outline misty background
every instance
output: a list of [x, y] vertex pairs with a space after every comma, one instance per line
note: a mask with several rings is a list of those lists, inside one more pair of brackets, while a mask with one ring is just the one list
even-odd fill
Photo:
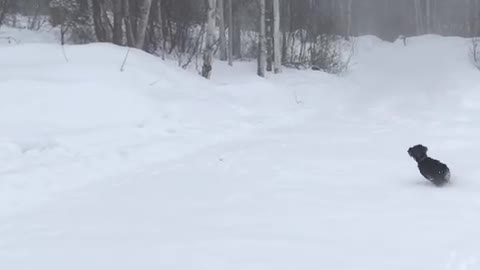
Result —
[[[263, 76], [261, 68], [271, 72], [273, 64], [303, 68], [312, 68], [338, 74], [349, 66], [343, 49], [351, 36], [373, 35], [387, 41], [393, 41], [419, 35], [434, 34], [448, 36], [477, 37], [480, 30], [480, 0], [270, 0], [0, 0], [0, 25], [33, 29], [52, 27], [59, 30], [60, 43], [81, 44], [96, 42], [109, 42], [124, 46], [135, 47], [156, 55], [176, 59], [181, 67], [186, 68], [195, 63], [204, 76], [208, 78], [212, 68], [211, 59], [217, 58], [231, 62], [238, 59], [259, 59], [259, 75]], [[262, 59], [266, 61], [265, 68], [261, 67]], [[280, 56], [275, 60], [275, 54]]]

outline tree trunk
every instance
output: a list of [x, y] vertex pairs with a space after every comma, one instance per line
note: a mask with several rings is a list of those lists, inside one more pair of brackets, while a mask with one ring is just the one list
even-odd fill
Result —
[[279, 0], [273, 0], [274, 28], [273, 26], [274, 44], [274, 73], [277, 73], [276, 74], [281, 72], [281, 48], [282, 48], [280, 35], [280, 4]]
[[210, 80], [212, 69], [214, 40], [215, 22], [215, 14], [216, 0], [208, 0], [208, 8], [207, 6], [208, 14], [207, 18], [206, 39], [206, 47], [204, 51], [203, 59], [202, 76]]
[[259, 42], [258, 49], [259, 47], [258, 57], [258, 61], [257, 72], [258, 76], [263, 77], [265, 77], [266, 53], [265, 49], [266, 45], [265, 36], [266, 32], [265, 19], [265, 0], [259, 0], [260, 14], [260, 21], [259, 38]]
[[107, 35], [107, 31], [106, 26], [103, 20], [103, 9], [102, 0], [92, 0], [92, 7], [94, 26], [95, 33], [98, 41], [101, 42], [107, 42], [108, 40]]
[[479, 28], [480, 24], [479, 18], [480, 12], [479, 8], [480, 8], [478, 0], [468, 0], [466, 1], [467, 9], [467, 33], [468, 37], [478, 37]]
[[473, 16], [473, 23], [472, 36], [474, 37], [478, 37], [480, 33], [480, 11], [479, 12], [480, 7], [479, 0], [473, 0], [473, 2], [472, 9], [474, 13]]
[[141, 4], [139, 6], [139, 21], [137, 26], [137, 30], [136, 43], [135, 47], [139, 49], [143, 49], [144, 44], [145, 40], [146, 29], [147, 29], [152, 0], [142, 0]]
[[113, 43], [118, 45], [122, 45], [123, 43], [123, 28], [122, 30], [123, 21], [122, 4], [119, 0], [114, 0], [113, 2], [112, 0], [113, 6], [114, 23], [113, 28]]
[[88, 14], [88, 13], [90, 9], [89, 1], [78, 1], [78, 6], [80, 14]]
[[0, 25], [2, 25], [6, 15], [8, 11], [8, 7], [10, 3], [9, 4], [9, 0], [0, 0]]
[[[233, 22], [232, 26], [233, 32], [232, 38], [233, 36], [232, 42], [233, 40], [233, 56], [237, 58], [241, 58], [242, 57], [241, 48], [241, 24], [239, 14], [234, 10], [232, 15], [233, 17]], [[237, 9], [238, 7], [238, 0], [231, 0], [233, 5], [233, 1], [237, 2]]]
[[439, 1], [435, 0], [431, 3], [431, 32], [437, 34], [439, 34], [438, 19], [438, 2]]
[[266, 6], [265, 11], [266, 34], [266, 60], [267, 62], [266, 69], [270, 73], [273, 69], [273, 51], [274, 47], [273, 40], [273, 0], [266, 0], [265, 3]]
[[425, 17], [426, 23], [425, 22], [426, 28], [426, 33], [429, 34], [430, 34], [432, 29], [431, 28], [431, 2], [430, 0], [426, 0], [426, 13]]
[[348, 0], [347, 7], [347, 37], [351, 37], [352, 35], [352, 4], [353, 0]]
[[130, 14], [130, 5], [129, 0], [122, 0], [123, 8], [123, 13], [125, 28], [126, 35], [127, 39], [127, 43], [129, 47], [134, 47], [135, 45], [135, 39], [133, 33], [132, 24], [132, 20]]
[[283, 24], [280, 25], [282, 33], [282, 54], [281, 59], [282, 63], [286, 62], [287, 60], [287, 54], [289, 44], [288, 43], [289, 39], [287, 39], [289, 33], [291, 28], [291, 1], [289, 0], [282, 0], [282, 5], [283, 7], [281, 15]]
[[159, 40], [160, 44], [162, 44], [161, 49], [161, 56], [162, 60], [165, 60], [165, 52], [166, 54], [165, 41], [164, 43], [165, 38], [163, 32], [163, 18], [162, 11], [163, 13], [162, 6], [162, 0], [157, 0], [157, 19], [156, 17], [157, 24], [156, 29], [157, 27], [157, 36]]
[[227, 0], [228, 4], [228, 64], [231, 66], [233, 66], [233, 13], [232, 0]]
[[420, 0], [414, 0], [414, 2], [415, 8], [414, 6], [415, 12], [416, 26], [417, 34], [420, 35], [424, 34], [423, 20], [423, 16], [421, 4]]
[[217, 15], [219, 27], [219, 42], [220, 60], [225, 61], [227, 60], [227, 52], [225, 23], [224, 8], [224, 0], [217, 0]]
[[287, 36], [287, 32], [283, 31], [285, 32], [282, 32], [282, 43], [281, 58], [281, 62], [283, 63], [287, 62], [288, 42]]

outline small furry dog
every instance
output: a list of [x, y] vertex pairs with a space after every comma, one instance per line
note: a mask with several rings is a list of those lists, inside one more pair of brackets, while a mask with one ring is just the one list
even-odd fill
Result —
[[417, 145], [409, 148], [408, 153], [417, 163], [421, 174], [427, 179], [437, 186], [442, 186], [448, 183], [450, 179], [450, 171], [448, 167], [444, 164], [437, 160], [431, 158], [427, 156], [428, 148], [422, 145]]

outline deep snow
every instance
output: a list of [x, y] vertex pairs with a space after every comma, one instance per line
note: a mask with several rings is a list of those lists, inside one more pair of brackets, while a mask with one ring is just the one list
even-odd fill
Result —
[[[480, 268], [479, 253], [480, 169], [477, 165], [480, 109], [480, 75], [468, 59], [468, 39], [425, 36], [409, 39], [407, 48], [400, 43], [386, 43], [372, 37], [362, 37], [357, 42], [351, 70], [341, 78], [312, 71], [285, 70], [282, 75], [270, 75], [266, 80], [256, 77], [254, 63], [235, 63], [234, 69], [216, 62], [212, 82], [138, 51], [131, 51], [124, 72], [119, 71], [126, 49], [105, 44], [66, 47], [67, 63], [60, 46], [52, 44], [2, 44], [0, 51], [0, 269], [276, 269], [346, 269], [350, 270], [401, 269], [476, 269]], [[406, 150], [415, 143], [427, 144], [432, 156], [446, 162], [453, 173], [453, 185], [436, 189], [421, 177]]]

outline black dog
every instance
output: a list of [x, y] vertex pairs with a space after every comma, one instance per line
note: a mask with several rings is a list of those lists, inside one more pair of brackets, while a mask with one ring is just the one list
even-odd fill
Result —
[[448, 183], [450, 179], [450, 172], [448, 167], [444, 164], [437, 160], [431, 158], [427, 156], [428, 148], [422, 145], [417, 145], [409, 148], [408, 153], [418, 163], [418, 167], [422, 175], [427, 179], [431, 181], [434, 185], [438, 186], [442, 186]]

